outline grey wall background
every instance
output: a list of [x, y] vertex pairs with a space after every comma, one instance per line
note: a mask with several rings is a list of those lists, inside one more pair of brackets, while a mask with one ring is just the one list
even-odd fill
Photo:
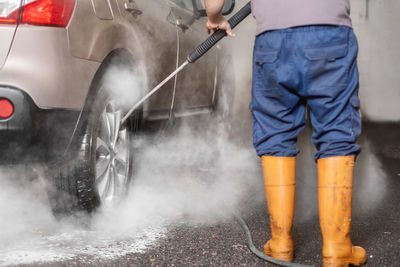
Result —
[[400, 121], [400, 13], [400, 0], [351, 0], [351, 14], [353, 22], [353, 26], [359, 40], [359, 55], [360, 85], [360, 96], [363, 119], [373, 121]]

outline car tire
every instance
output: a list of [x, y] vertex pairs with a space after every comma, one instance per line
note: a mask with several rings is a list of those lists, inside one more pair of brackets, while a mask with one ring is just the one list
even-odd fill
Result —
[[131, 142], [140, 129], [143, 111], [138, 109], [120, 126], [120, 121], [126, 112], [112, 93], [112, 89], [101, 86], [96, 95], [91, 108], [89, 109], [88, 120], [82, 135], [77, 139], [76, 150], [73, 158], [50, 167], [50, 175], [52, 181], [49, 188], [50, 203], [55, 215], [67, 215], [79, 212], [90, 213], [101, 205], [115, 205], [127, 195], [133, 172], [133, 156]]

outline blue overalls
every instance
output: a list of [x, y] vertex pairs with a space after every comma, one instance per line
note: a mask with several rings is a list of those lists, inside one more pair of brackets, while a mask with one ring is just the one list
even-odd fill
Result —
[[336, 156], [358, 156], [360, 148], [356, 141], [361, 132], [361, 118], [359, 110], [360, 104], [358, 96], [358, 72], [356, 60], [358, 51], [357, 39], [352, 29], [345, 26], [306, 26], [270, 31], [257, 36], [254, 44], [253, 67], [252, 100], [250, 107], [253, 117], [253, 142], [258, 156], [295, 157], [299, 152], [296, 147], [297, 137], [305, 126], [305, 119], [306, 105], [309, 105], [311, 122], [314, 129], [312, 140], [318, 150], [314, 159]]

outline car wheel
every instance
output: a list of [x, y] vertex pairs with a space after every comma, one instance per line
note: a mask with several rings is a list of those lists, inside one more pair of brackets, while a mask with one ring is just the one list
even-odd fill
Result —
[[122, 112], [111, 98], [107, 98], [104, 107], [100, 113], [100, 117], [96, 124], [96, 128], [92, 136], [93, 148], [93, 156], [91, 164], [94, 169], [94, 186], [101, 203], [108, 205], [112, 205], [117, 202], [126, 195], [129, 185], [131, 179], [132, 161], [130, 137], [126, 123], [121, 126], [121, 120]]
[[133, 154], [131, 150], [131, 142], [140, 127], [142, 116], [142, 110], [135, 111], [125, 123], [121, 125], [121, 118], [125, 113], [118, 103], [117, 99], [111, 96], [105, 88], [101, 88], [98, 92], [90, 112], [83, 136], [78, 139], [77, 150], [73, 159], [58, 164], [55, 168], [57, 173], [53, 175], [53, 184], [49, 191], [50, 201], [55, 214], [68, 214], [80, 211], [91, 212], [101, 205], [110, 206], [115, 205], [127, 195], [133, 172]]

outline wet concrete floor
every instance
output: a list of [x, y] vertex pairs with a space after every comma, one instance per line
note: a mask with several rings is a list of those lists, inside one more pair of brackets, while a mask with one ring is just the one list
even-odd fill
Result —
[[[352, 232], [351, 234], [353, 243], [364, 247], [368, 255], [368, 263], [364, 266], [400, 266], [400, 193], [400, 128], [399, 124], [364, 124], [363, 136], [360, 141], [363, 148], [363, 152], [358, 159], [356, 169], [354, 190]], [[213, 226], [188, 227], [184, 226], [173, 228], [157, 248], [142, 255], [131, 255], [131, 259], [125, 259], [116, 263], [122, 266], [137, 265], [173, 265], [177, 266], [192, 265], [237, 266], [241, 265], [252, 266], [273, 266], [262, 261], [250, 253], [246, 246], [245, 235], [238, 224], [234, 220]], [[295, 252], [295, 262], [309, 264], [321, 266], [321, 239], [317, 211], [316, 167], [311, 159], [313, 152], [309, 143], [310, 131], [305, 131], [299, 141], [303, 152], [298, 161], [296, 214], [294, 228]], [[269, 236], [269, 223], [267, 219], [267, 212], [264, 204], [256, 201], [249, 197], [244, 205], [249, 207], [244, 217], [250, 227], [256, 247], [261, 250], [264, 243]], [[249, 176], [260, 171], [249, 170]]]
[[[363, 150], [356, 163], [353, 199], [352, 241], [356, 245], [361, 245], [366, 249], [368, 256], [367, 266], [400, 266], [400, 193], [400, 124], [380, 124], [364, 123], [363, 134], [359, 141]], [[193, 265], [208, 266], [274, 266], [259, 259], [248, 251], [244, 232], [234, 219], [228, 216], [210, 223], [201, 221], [188, 215], [166, 226], [165, 234], [157, 237], [153, 245], [137, 253], [133, 252], [109, 259], [95, 256], [79, 255], [66, 259], [51, 261], [46, 263], [28, 262], [20, 266], [189, 266]], [[297, 177], [296, 210], [294, 226], [295, 254], [295, 262], [321, 266], [321, 238], [318, 219], [316, 166], [312, 158], [314, 151], [310, 141], [310, 129], [306, 129], [299, 138], [299, 147], [302, 151], [297, 160]], [[264, 201], [260, 167], [257, 163], [233, 175], [243, 176], [243, 180], [249, 177], [261, 177], [242, 199], [237, 209], [249, 225], [256, 247], [261, 250], [264, 243], [269, 238], [269, 228], [268, 215]], [[249, 144], [238, 141], [239, 145], [248, 146]], [[234, 155], [226, 155], [227, 162]], [[258, 157], [253, 157], [254, 161], [258, 161]], [[166, 168], [164, 173], [171, 170]], [[174, 167], [179, 168], [178, 163]]]

